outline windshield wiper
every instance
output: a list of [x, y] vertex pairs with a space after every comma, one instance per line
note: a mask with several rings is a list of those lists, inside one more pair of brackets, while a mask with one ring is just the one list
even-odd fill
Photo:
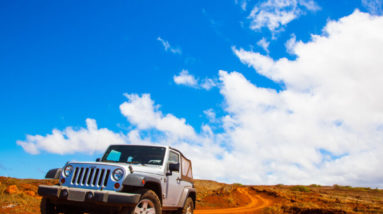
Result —
[[121, 161], [108, 160], [103, 160], [100, 162], [108, 162], [117, 163]]
[[131, 164], [142, 164], [140, 165], [145, 166], [145, 164], [140, 162], [134, 161], [130, 162], [126, 162], [126, 163]]

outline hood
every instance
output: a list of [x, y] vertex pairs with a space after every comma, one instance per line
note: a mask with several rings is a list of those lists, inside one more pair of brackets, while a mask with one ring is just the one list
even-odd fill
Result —
[[134, 174], [136, 172], [140, 173], [144, 173], [161, 175], [164, 173], [163, 170], [163, 166], [143, 165], [131, 164], [125, 163], [105, 162], [87, 162], [72, 161], [67, 163], [68, 164], [81, 164], [97, 166], [109, 166], [120, 167], [124, 169], [127, 174], [131, 173], [130, 172], [129, 166], [131, 166]]

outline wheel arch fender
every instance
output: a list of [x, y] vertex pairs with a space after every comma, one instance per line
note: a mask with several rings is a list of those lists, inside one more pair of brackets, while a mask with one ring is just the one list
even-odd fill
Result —
[[48, 179], [59, 179], [60, 175], [62, 171], [62, 168], [55, 168], [50, 170], [46, 173], [45, 178]]
[[160, 201], [161, 205], [162, 205], [163, 202], [162, 193], [161, 183], [158, 182], [153, 180], [148, 180], [144, 182], [146, 183], [145, 184], [144, 187], [153, 191], [156, 193]]
[[162, 205], [162, 197], [161, 180], [157, 178], [154, 177], [137, 174], [129, 174], [125, 179], [123, 182], [123, 185], [127, 185], [130, 186], [147, 188], [153, 190], [157, 195]]
[[196, 199], [196, 192], [195, 188], [191, 187], [185, 187], [182, 193], [179, 201], [177, 206], [180, 207], [184, 207], [186, 202], [186, 199], [189, 197], [191, 197], [193, 201], [193, 205], [195, 209], [196, 203], [195, 205]]

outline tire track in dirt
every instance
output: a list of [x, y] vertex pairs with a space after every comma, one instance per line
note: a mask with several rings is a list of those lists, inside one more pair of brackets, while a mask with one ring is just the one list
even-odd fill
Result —
[[198, 210], [193, 211], [196, 214], [220, 214], [239, 213], [243, 213], [241, 214], [250, 213], [254, 213], [270, 205], [271, 203], [269, 200], [264, 198], [259, 195], [254, 195], [250, 194], [248, 189], [246, 188], [241, 188], [237, 190], [243, 194], [247, 196], [251, 201], [250, 203], [245, 206], [241, 207], [232, 208], [218, 209]]

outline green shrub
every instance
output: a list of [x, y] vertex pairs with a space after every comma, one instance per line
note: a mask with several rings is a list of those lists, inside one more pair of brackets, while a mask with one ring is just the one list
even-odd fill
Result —
[[299, 185], [295, 186], [290, 187], [290, 190], [295, 191], [305, 192], [309, 192], [311, 191], [308, 187]]
[[334, 184], [333, 187], [334, 189], [343, 190], [349, 190], [364, 191], [368, 191], [373, 190], [369, 187], [357, 187], [347, 186], [343, 186], [336, 184]]

